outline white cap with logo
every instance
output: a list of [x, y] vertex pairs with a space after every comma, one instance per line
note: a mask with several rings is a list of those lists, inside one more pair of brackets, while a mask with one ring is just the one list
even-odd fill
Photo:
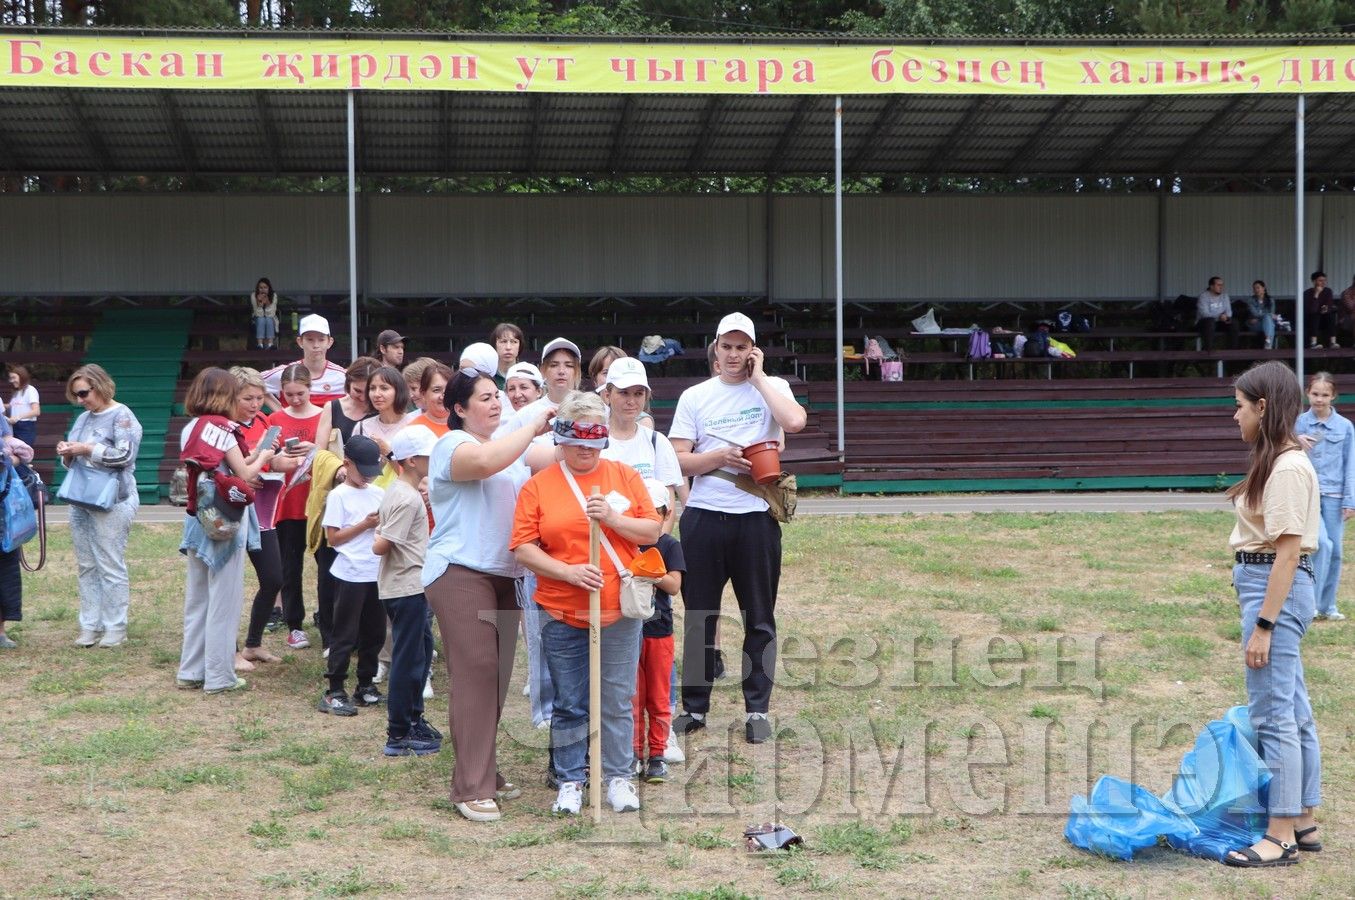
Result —
[[639, 386], [649, 389], [646, 371], [644, 365], [640, 360], [629, 357], [622, 357], [613, 361], [607, 370], [605, 384], [618, 389], [624, 389]]
[[755, 326], [750, 318], [742, 313], [736, 312], [727, 315], [720, 320], [716, 330], [716, 339], [729, 332], [738, 331], [747, 334], [752, 341], [756, 342]]
[[301, 318], [298, 325], [298, 334], [303, 335], [309, 332], [314, 332], [329, 336], [331, 333], [329, 324], [326, 318], [317, 314], [310, 314]]

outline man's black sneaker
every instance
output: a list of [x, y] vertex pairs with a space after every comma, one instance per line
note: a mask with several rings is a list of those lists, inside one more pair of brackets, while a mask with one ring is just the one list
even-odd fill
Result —
[[283, 618], [281, 609], [274, 606], [269, 619], [265, 625], [265, 630], [270, 633], [278, 631], [283, 625]]
[[713, 673], [713, 680], [720, 680], [726, 677], [726, 669], [724, 655], [721, 650], [716, 650]]
[[671, 727], [674, 733], [678, 735], [684, 735], [706, 728], [706, 722], [702, 719], [695, 718], [692, 714], [685, 712], [672, 720]]
[[421, 718], [410, 728], [410, 734], [415, 735], [426, 740], [432, 740], [441, 741], [445, 738], [440, 731], [425, 719]]
[[668, 769], [664, 760], [659, 757], [652, 757], [648, 760], [643, 777], [646, 783], [651, 784], [660, 784], [665, 783], [668, 777]]
[[319, 703], [318, 707], [320, 711], [338, 716], [357, 716], [357, 711], [349, 697], [344, 691], [326, 691]]
[[384, 700], [383, 696], [377, 688], [373, 685], [359, 685], [355, 692], [354, 701], [358, 706], [367, 707], [379, 704]]
[[763, 715], [757, 715], [748, 718], [745, 725], [745, 733], [746, 741], [751, 744], [759, 744], [768, 740], [772, 734], [772, 727], [770, 721]]
[[426, 740], [414, 734], [412, 730], [410, 734], [402, 738], [388, 738], [382, 753], [388, 757], [413, 756], [424, 756], [438, 753], [441, 748], [441, 742], [436, 740]]

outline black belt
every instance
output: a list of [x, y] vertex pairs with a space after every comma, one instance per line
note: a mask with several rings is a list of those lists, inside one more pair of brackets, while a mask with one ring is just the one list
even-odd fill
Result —
[[[1235, 552], [1235, 562], [1242, 564], [1255, 565], [1273, 565], [1276, 560], [1276, 553], [1262, 553], [1239, 551]], [[1298, 567], [1307, 572], [1310, 576], [1315, 577], [1310, 554], [1301, 554], [1298, 561]]]

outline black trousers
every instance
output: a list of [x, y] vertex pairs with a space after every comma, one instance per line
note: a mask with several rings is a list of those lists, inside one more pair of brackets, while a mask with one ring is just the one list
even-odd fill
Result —
[[423, 690], [431, 662], [433, 642], [429, 621], [429, 608], [424, 594], [414, 595], [381, 600], [385, 613], [391, 621], [392, 655], [387, 680], [388, 737], [398, 739], [407, 736], [409, 730], [424, 714]]
[[322, 648], [329, 648], [332, 644], [332, 622], [336, 591], [335, 580], [331, 573], [331, 567], [337, 556], [337, 551], [322, 540], [321, 546], [313, 553], [317, 568], [317, 607], [314, 620], [321, 636]]
[[1201, 336], [1203, 349], [1208, 352], [1213, 349], [1214, 338], [1216, 330], [1220, 327], [1227, 332], [1229, 339], [1229, 348], [1235, 348], [1237, 344], [1239, 335], [1239, 325], [1236, 318], [1230, 316], [1227, 322], [1220, 324], [1216, 318], [1202, 318], [1197, 321], [1197, 327]]
[[306, 548], [306, 532], [307, 524], [305, 520], [285, 520], [277, 523], [275, 528], [278, 542], [282, 577], [281, 586], [283, 615], [289, 631], [303, 629], [305, 616], [303, 589], [303, 573]]
[[378, 597], [377, 582], [349, 582], [335, 578], [335, 599], [332, 616], [332, 633], [326, 674], [330, 690], [339, 691], [344, 689], [351, 655], [357, 654], [357, 685], [362, 686], [371, 684], [377, 672], [379, 653], [385, 641], [386, 629], [386, 613]]
[[8, 553], [0, 552], [0, 624], [6, 621], [18, 622], [22, 620], [22, 575], [18, 549]]
[[685, 610], [681, 696], [684, 710], [696, 713], [708, 713], [714, 672], [716, 628], [724, 586], [731, 581], [745, 629], [742, 651], [742, 684], [746, 712], [768, 712], [774, 678], [777, 651], [774, 613], [781, 566], [781, 526], [766, 512], [731, 514], [690, 507], [683, 511], [679, 528], [687, 570], [681, 587]]
[[1318, 313], [1313, 315], [1312, 330], [1310, 334], [1315, 336], [1318, 344], [1325, 346], [1337, 337], [1338, 313], [1334, 310], [1326, 313]]
[[251, 605], [245, 644], [246, 648], [260, 648], [263, 633], [282, 583], [282, 575], [277, 531], [271, 529], [260, 532], [260, 549], [247, 552], [258, 581], [258, 588]]

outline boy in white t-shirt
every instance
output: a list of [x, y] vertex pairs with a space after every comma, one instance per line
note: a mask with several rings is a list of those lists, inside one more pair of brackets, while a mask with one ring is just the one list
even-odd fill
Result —
[[429, 624], [429, 610], [421, 580], [430, 529], [427, 506], [417, 487], [427, 476], [431, 451], [438, 438], [424, 425], [410, 425], [391, 437], [391, 457], [400, 467], [400, 475], [387, 486], [379, 510], [379, 517], [372, 548], [380, 560], [377, 583], [379, 599], [391, 623], [392, 647], [387, 686], [387, 740], [383, 753], [387, 756], [426, 755], [440, 751], [442, 735], [423, 719], [423, 688], [431, 661], [433, 639]]
[[745, 737], [749, 743], [762, 743], [772, 735], [767, 716], [775, 671], [776, 641], [775, 607], [781, 564], [781, 533], [764, 500], [711, 473], [721, 469], [730, 476], [749, 473], [752, 467], [742, 456], [742, 448], [765, 441], [783, 441], [784, 433], [802, 431], [807, 419], [785, 380], [764, 373], [762, 351], [755, 345], [755, 326], [745, 314], [735, 313], [723, 317], [716, 330], [717, 376], [682, 392], [669, 434], [684, 475], [695, 476], [680, 523], [681, 542], [688, 569], [681, 588], [685, 607], [682, 700], [684, 712], [672, 722], [678, 736], [705, 727], [715, 666], [716, 627], [724, 585], [732, 580], [744, 623], [743, 657], [748, 668], [742, 684], [746, 712]]
[[[379, 447], [371, 438], [355, 434], [344, 444], [344, 483], [334, 488], [327, 498], [322, 522], [328, 543], [337, 552], [331, 571], [336, 583], [327, 671], [328, 688], [320, 702], [320, 711], [341, 716], [357, 715], [355, 705], [370, 706], [383, 700], [373, 681], [377, 671], [379, 653], [385, 641], [386, 615], [378, 596], [378, 558], [373, 551], [373, 539], [384, 491], [368, 482], [381, 474], [383, 464]], [[349, 661], [355, 650], [358, 658], [356, 695], [351, 701], [345, 690]]]

